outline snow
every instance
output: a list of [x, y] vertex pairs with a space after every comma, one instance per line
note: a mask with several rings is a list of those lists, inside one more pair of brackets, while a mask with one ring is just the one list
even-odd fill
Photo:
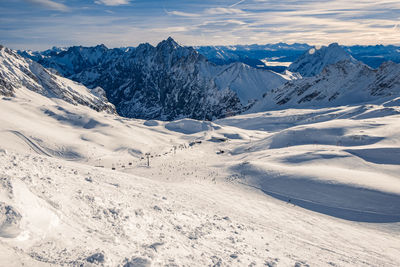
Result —
[[287, 76], [273, 72], [268, 70], [256, 69], [242, 63], [234, 63], [230, 65], [220, 66], [215, 66], [211, 75], [215, 83], [220, 90], [228, 88], [237, 94], [242, 104], [246, 104], [252, 101], [260, 99], [265, 92], [283, 85], [290, 78]]
[[314, 76], [318, 74], [327, 66], [342, 61], [347, 60], [351, 62], [355, 62], [357, 61], [340, 46], [336, 43], [333, 43], [328, 46], [323, 46], [319, 48], [312, 48], [306, 52], [295, 61], [289, 66], [288, 70], [292, 72], [296, 72], [300, 73], [304, 77], [310, 77]]
[[274, 61], [270, 61], [269, 58], [266, 58], [261, 60], [265, 65], [266, 66], [280, 66], [289, 67], [292, 62], [286, 62]]
[[[254, 105], [247, 113], [287, 108], [310, 108], [333, 107], [347, 105], [352, 105], [361, 106], [361, 103], [368, 104], [386, 103], [389, 108], [392, 101], [394, 108], [396, 105], [395, 98], [400, 95], [400, 65], [388, 62], [381, 65], [378, 69], [374, 70], [359, 62], [345, 60], [327, 66], [317, 75], [313, 77], [307, 77], [300, 79], [294, 79], [281, 86], [266, 92], [263, 98]], [[396, 109], [388, 109], [380, 111], [396, 113]], [[374, 116], [380, 116], [377, 114], [368, 114]], [[362, 114], [362, 116], [367, 116], [367, 114]]]
[[192, 134], [204, 131], [208, 131], [216, 129], [220, 129], [220, 127], [208, 121], [199, 121], [191, 119], [181, 119], [183, 120], [172, 121], [174, 122], [169, 122], [165, 124], [165, 128], [169, 130], [186, 134]]
[[[400, 165], [398, 160], [400, 135], [398, 108], [393, 101], [389, 106], [375, 104], [317, 109], [290, 109], [242, 115], [210, 122], [185, 119], [169, 122], [128, 119], [44, 96], [22, 87], [15, 91], [16, 97], [0, 97], [0, 201], [17, 212], [10, 224], [0, 226], [0, 263], [7, 266], [94, 265], [115, 266], [127, 264], [145, 266], [186, 265], [209, 266], [400, 266]], [[150, 153], [148, 167], [145, 153]]]

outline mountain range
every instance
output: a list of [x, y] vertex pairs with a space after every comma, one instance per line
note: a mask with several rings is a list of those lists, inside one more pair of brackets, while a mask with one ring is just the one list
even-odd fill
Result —
[[[296, 43], [292, 44], [280, 43], [275, 44], [257, 45], [212, 46], [202, 46], [196, 47], [197, 51], [207, 57], [210, 61], [220, 65], [236, 62], [242, 62], [256, 68], [270, 69], [279, 72], [284, 72], [290, 64], [295, 61], [306, 52], [313, 48], [318, 50], [319, 46], [313, 46], [306, 44], [300, 44]], [[378, 68], [383, 62], [390, 61], [400, 63], [400, 47], [392, 45], [371, 45], [367, 46], [357, 45], [352, 46], [341, 46], [344, 50], [354, 58], [373, 68]]]
[[22, 53], [48, 68], [52, 69], [66, 77], [81, 83], [90, 88], [102, 87], [105, 91], [110, 102], [114, 104], [119, 114], [126, 117], [149, 119], [171, 120], [186, 117], [209, 120], [239, 113], [249, 108], [266, 91], [281, 85], [289, 79], [287, 76], [266, 70], [252, 68], [242, 63], [238, 62], [227, 65], [217, 65], [209, 61], [193, 48], [180, 46], [171, 37], [157, 45], [143, 44], [134, 49], [108, 49], [103, 45], [92, 47], [71, 47], [65, 50], [54, 50], [41, 53]]
[[293, 80], [280, 87], [268, 91], [264, 94], [263, 99], [257, 102], [248, 112], [254, 112], [274, 109], [311, 107], [315, 108], [357, 104], [364, 103], [382, 103], [387, 100], [400, 96], [400, 65], [390, 61], [383, 63], [379, 68], [374, 69], [355, 59], [342, 48], [336, 44], [332, 44], [318, 50], [312, 49], [290, 65], [289, 69], [302, 74], [305, 78]]
[[[312, 47], [303, 44], [270, 46], [267, 50], [272, 51], [278, 47], [297, 52], [308, 47], [308, 50], [294, 60], [283, 74], [264, 69], [254, 68], [241, 62], [235, 62], [223, 65], [215, 64], [197, 51], [201, 48], [184, 47], [175, 42], [171, 37], [155, 46], [146, 43], [134, 48], [119, 48], [109, 49], [103, 45], [92, 47], [75, 46], [68, 48], [55, 48], [42, 52], [20, 51], [21, 55], [37, 61], [40, 65], [18, 56], [15, 52], [4, 48], [2, 55], [11, 55], [27, 62], [31, 69], [38, 69], [47, 76], [44, 78], [36, 72], [30, 74], [25, 69], [21, 70], [27, 77], [36, 76], [45, 81], [53, 78], [62, 79], [59, 75], [74, 80], [70, 83], [82, 86], [87, 91], [101, 95], [103, 101], [107, 101], [105, 97], [116, 107], [116, 111], [122, 116], [144, 119], [173, 120], [184, 118], [211, 120], [246, 112], [254, 112], [286, 108], [335, 106], [378, 101], [399, 95], [400, 89], [400, 68], [398, 64], [388, 61], [375, 69], [354, 58], [346, 48], [335, 43], [328, 46]], [[11, 83], [2, 78], [2, 94], [10, 95], [13, 91]], [[57, 89], [59, 96], [73, 102], [80, 97], [72, 97], [63, 90]], [[52, 87], [44, 82], [39, 82], [47, 91]], [[11, 66], [15, 63], [6, 63], [3, 67]], [[91, 107], [95, 104], [84, 99]], [[261, 49], [261, 46], [254, 46], [253, 49]]]

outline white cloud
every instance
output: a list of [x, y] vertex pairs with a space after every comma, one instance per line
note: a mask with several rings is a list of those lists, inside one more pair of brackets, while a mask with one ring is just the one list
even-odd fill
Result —
[[109, 6], [112, 6], [125, 5], [129, 4], [130, 0], [96, 0], [95, 3], [97, 4], [101, 4]]
[[165, 12], [169, 15], [172, 15], [186, 17], [197, 17], [201, 15], [198, 14], [185, 12], [177, 11], [167, 11]]
[[[330, 1], [316, 0], [284, 0], [280, 1], [268, 0], [245, 0], [234, 8], [230, 8], [227, 2], [234, 3], [235, 1], [226, 1], [224, 5], [212, 3], [208, 0], [195, 0], [200, 2], [187, 4], [186, 1], [166, 7], [176, 11], [167, 11], [161, 6], [150, 5], [143, 9], [130, 7], [131, 12], [119, 13], [119, 9], [113, 9], [114, 14], [99, 15], [71, 14], [52, 16], [42, 16], [36, 19], [28, 16], [0, 16], [0, 25], [12, 25], [15, 29], [0, 28], [0, 36], [5, 39], [4, 43], [13, 48], [33, 48], [38, 47], [47, 48], [53, 45], [65, 46], [74, 44], [91, 45], [105, 43], [108, 47], [133, 46], [145, 41], [154, 44], [171, 35], [181, 43], [187, 45], [224, 45], [258, 43], [297, 42], [326, 45], [332, 42], [338, 42], [345, 45], [358, 44], [400, 44], [400, 27], [399, 20], [400, 0], [373, 0], [334, 0]], [[44, 0], [29, 0], [43, 3]]]
[[245, 12], [243, 10], [234, 8], [227, 8], [219, 7], [217, 8], [210, 8], [205, 10], [205, 13], [211, 15], [228, 14], [244, 14]]
[[34, 4], [36, 4], [42, 6], [48, 9], [56, 10], [61, 11], [68, 11], [69, 9], [67, 6], [61, 3], [56, 2], [51, 0], [25, 0]]
[[152, 31], [156, 31], [165, 33], [169, 33], [184, 32], [188, 31], [188, 28], [183, 26], [178, 26], [176, 27], [159, 28], [153, 28]]

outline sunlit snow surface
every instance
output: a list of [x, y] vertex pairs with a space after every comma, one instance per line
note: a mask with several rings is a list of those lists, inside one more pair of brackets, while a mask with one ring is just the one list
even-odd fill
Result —
[[[0, 103], [0, 208], [8, 206], [8, 217], [0, 216], [0, 266], [96, 265], [115, 266], [163, 266], [168, 265], [219, 266], [400, 266], [400, 243], [400, 115], [396, 100], [384, 105], [351, 106], [320, 109], [293, 109], [236, 116], [212, 122], [202, 122], [188, 119], [172, 122], [146, 121], [123, 118], [67, 103], [61, 100], [47, 98], [30, 91], [17, 89], [15, 98], [1, 97]], [[150, 153], [148, 167], [146, 153]]]

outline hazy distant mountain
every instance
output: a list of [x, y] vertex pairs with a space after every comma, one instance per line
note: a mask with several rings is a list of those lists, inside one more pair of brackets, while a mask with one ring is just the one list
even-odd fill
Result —
[[[214, 46], [203, 46], [195, 47], [197, 51], [205, 56], [211, 61], [219, 65], [235, 62], [241, 62], [257, 68], [262, 68], [282, 72], [287, 69], [287, 66], [298, 59], [302, 54], [315, 47], [305, 44], [291, 44], [279, 43], [277, 44], [255, 45]], [[342, 46], [351, 56], [373, 68], [379, 67], [383, 62], [390, 61], [400, 63], [400, 46], [385, 45], [365, 46], [355, 45], [353, 46]]]
[[306, 51], [313, 47], [306, 44], [293, 44], [277, 43], [278, 44], [255, 45], [246, 45], [224, 46], [202, 46], [194, 47], [197, 51], [205, 56], [214, 63], [219, 65], [228, 64], [234, 62], [241, 62], [256, 68], [270, 69], [275, 71], [282, 72], [286, 69], [285, 63], [290, 63], [294, 61]]
[[364, 63], [373, 68], [377, 68], [383, 63], [388, 61], [392, 61], [396, 63], [400, 63], [400, 46], [387, 45], [387, 46], [382, 45], [368, 46], [362, 46], [357, 45], [351, 46], [344, 47], [348, 53], [349, 53], [356, 59]]

